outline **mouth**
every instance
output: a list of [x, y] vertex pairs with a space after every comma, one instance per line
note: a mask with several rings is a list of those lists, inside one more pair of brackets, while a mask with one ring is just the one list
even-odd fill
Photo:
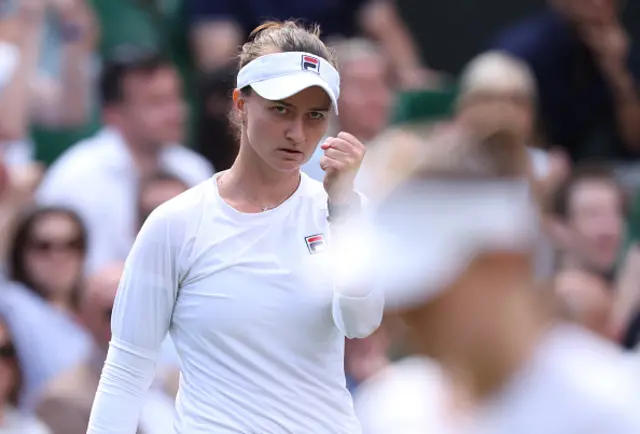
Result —
[[301, 161], [299, 160], [304, 157], [303, 153], [295, 149], [287, 148], [279, 148], [278, 150], [281, 154], [285, 160], [297, 161]]
[[292, 157], [298, 157], [302, 155], [303, 153], [300, 151], [294, 149], [288, 148], [279, 148], [278, 151], [282, 152]]

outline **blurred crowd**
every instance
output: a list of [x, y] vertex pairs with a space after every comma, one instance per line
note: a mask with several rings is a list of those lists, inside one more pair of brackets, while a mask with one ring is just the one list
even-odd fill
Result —
[[[379, 169], [410, 166], [412, 152], [396, 153], [404, 130], [440, 139], [458, 131], [478, 133], [507, 128], [527, 151], [536, 193], [545, 205], [537, 273], [558, 301], [558, 315], [633, 351], [640, 335], [640, 171], [640, 54], [619, 19], [623, 0], [548, 0], [546, 8], [486, 38], [487, 51], [476, 54], [458, 77], [432, 69], [418, 48], [392, 0], [214, 0], [0, 0], [0, 434], [84, 434], [110, 336], [110, 315], [123, 263], [142, 223], [155, 207], [232, 165], [238, 146], [228, 117], [237, 68], [236, 51], [251, 30], [265, 18], [285, 19], [295, 16], [319, 25], [337, 57], [341, 78], [340, 118], [332, 119], [331, 131], [348, 131], [368, 146], [357, 187], [371, 199], [384, 195], [380, 185], [392, 185], [393, 179], [379, 179]], [[446, 404], [437, 367], [427, 369], [404, 355], [399, 328], [386, 324], [370, 338], [346, 342], [345, 368], [357, 411], [366, 434], [399, 432], [385, 429], [390, 420], [401, 420], [414, 401], [414, 372], [422, 372], [432, 407], [422, 415], [428, 420]], [[179, 359], [169, 338], [158, 363], [157, 378], [140, 421], [141, 434], [171, 433], [172, 404], [178, 389]], [[320, 151], [302, 168], [310, 176], [321, 181]]]

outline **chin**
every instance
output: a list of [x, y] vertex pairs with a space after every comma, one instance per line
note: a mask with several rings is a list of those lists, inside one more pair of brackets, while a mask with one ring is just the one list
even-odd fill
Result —
[[299, 161], [278, 160], [272, 162], [269, 165], [274, 169], [279, 172], [287, 173], [299, 171], [303, 163]]
[[301, 165], [296, 163], [297, 164], [281, 164], [276, 167], [274, 167], [278, 172], [287, 173], [297, 172], [301, 170]]

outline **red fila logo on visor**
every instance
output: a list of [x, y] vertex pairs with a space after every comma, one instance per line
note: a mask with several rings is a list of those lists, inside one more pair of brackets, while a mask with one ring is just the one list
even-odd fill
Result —
[[309, 251], [309, 253], [313, 254], [321, 252], [326, 249], [326, 245], [324, 239], [323, 234], [314, 235], [305, 237], [305, 241]]
[[303, 55], [302, 58], [302, 69], [314, 72], [319, 73], [320, 64], [320, 60], [318, 58], [311, 56], [307, 55]]

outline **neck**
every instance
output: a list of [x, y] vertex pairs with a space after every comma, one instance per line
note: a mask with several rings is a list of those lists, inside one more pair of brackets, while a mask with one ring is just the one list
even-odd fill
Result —
[[138, 139], [124, 129], [120, 128], [116, 128], [120, 135], [134, 163], [142, 177], [148, 176], [159, 170], [159, 154], [160, 146], [150, 142]]
[[544, 308], [536, 309], [531, 300], [536, 295], [528, 293], [524, 291], [513, 291], [513, 295], [494, 305], [493, 323], [490, 348], [485, 345], [472, 349], [467, 353], [460, 356], [455, 360], [450, 360], [451, 371], [458, 381], [468, 385], [470, 396], [473, 402], [481, 402], [497, 394], [530, 360], [549, 325], [550, 321]]
[[249, 146], [241, 145], [239, 154], [233, 165], [226, 174], [224, 182], [225, 193], [231, 197], [245, 199], [253, 204], [267, 206], [276, 206], [285, 200], [294, 192], [300, 181], [300, 171], [279, 172], [267, 167], [264, 163], [253, 151]]

